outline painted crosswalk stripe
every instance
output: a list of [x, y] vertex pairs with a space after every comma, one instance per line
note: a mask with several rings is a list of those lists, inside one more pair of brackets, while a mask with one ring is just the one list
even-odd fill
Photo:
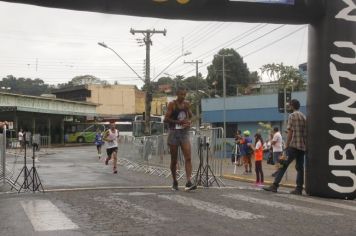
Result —
[[203, 201], [178, 195], [158, 195], [158, 197], [164, 199], [177, 202], [177, 203], [190, 207], [192, 207], [222, 216], [228, 217], [234, 219], [253, 219], [264, 218], [264, 216], [255, 214], [248, 212], [244, 211], [240, 211], [220, 205], [215, 204], [208, 202]]
[[68, 230], [72, 230], [80, 228], [68, 218], [67, 218], [65, 214], [57, 208], [54, 204], [47, 200], [30, 200], [28, 201], [21, 201], [21, 204], [35, 231], [47, 231]]
[[292, 195], [288, 194], [289, 195], [283, 194], [277, 194], [277, 196], [291, 199], [295, 200], [302, 201], [310, 203], [313, 203], [321, 205], [329, 206], [347, 210], [356, 211], [356, 207], [345, 204], [338, 203], [322, 200], [318, 198], [311, 198], [309, 197]]
[[289, 204], [273, 201], [263, 199], [255, 198], [249, 196], [238, 194], [230, 194], [226, 195], [222, 195], [225, 197], [231, 198], [235, 200], [239, 200], [255, 204], [258, 204], [272, 207], [280, 209], [293, 211], [306, 214], [317, 216], [322, 216], [329, 215], [338, 216], [343, 215], [335, 212], [334, 212], [315, 209]]
[[94, 200], [98, 202], [102, 202], [109, 207], [116, 210], [120, 211], [121, 214], [127, 217], [134, 219], [135, 221], [150, 224], [156, 224], [160, 222], [173, 221], [172, 219], [161, 214], [153, 210], [150, 210], [145, 207], [132, 203], [131, 202], [119, 197], [121, 195], [115, 194], [112, 195], [104, 198], [99, 197], [95, 197]]
[[122, 196], [149, 196], [156, 195], [156, 193], [148, 192], [131, 192], [127, 193], [113, 193], [113, 195]]

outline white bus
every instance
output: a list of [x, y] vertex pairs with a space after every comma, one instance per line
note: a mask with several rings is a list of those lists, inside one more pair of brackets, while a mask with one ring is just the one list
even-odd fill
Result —
[[[164, 123], [164, 116], [156, 116], [152, 115], [150, 119], [151, 128], [151, 132], [150, 135], [160, 135], [166, 133], [167, 128], [166, 130]], [[133, 128], [133, 136], [137, 137], [141, 137], [144, 136], [144, 122], [143, 115], [137, 115], [134, 117]]]
[[133, 134], [133, 123], [128, 121], [118, 121], [120, 122], [115, 122], [116, 127], [119, 131], [120, 136], [121, 135], [132, 136]]

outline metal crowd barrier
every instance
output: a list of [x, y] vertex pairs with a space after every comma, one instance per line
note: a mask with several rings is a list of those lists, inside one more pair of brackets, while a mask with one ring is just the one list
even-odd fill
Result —
[[48, 153], [49, 147], [50, 149], [50, 136], [39, 136], [39, 146], [37, 151], [42, 151], [40, 152]]
[[[171, 175], [170, 166], [170, 157], [169, 148], [167, 144], [167, 134], [159, 135], [140, 137], [124, 136], [120, 136], [119, 143], [119, 149], [118, 153], [119, 157], [119, 164], [124, 166], [128, 169], [134, 171], [143, 172], [152, 175], [162, 176], [167, 178]], [[190, 136], [192, 158], [193, 176], [194, 177], [199, 166], [200, 162], [199, 154], [200, 144], [200, 140], [204, 139], [209, 141], [208, 155], [203, 157], [203, 162], [207, 158], [209, 158], [209, 164], [215, 175], [219, 178], [222, 174], [222, 167], [224, 159], [222, 133], [223, 135], [223, 128], [209, 128], [211, 129], [201, 130], [198, 134], [191, 131]], [[179, 179], [185, 176], [184, 158], [180, 149], [178, 155], [178, 159], [177, 178]]]
[[3, 133], [0, 133], [0, 178], [0, 182], [1, 180], [3, 185], [8, 184], [13, 188], [17, 190], [18, 186], [19, 187], [17, 183], [16, 184], [13, 178], [14, 174], [14, 171], [11, 171], [8, 167], [6, 161], [6, 151], [7, 147], [6, 132], [6, 127], [3, 128]]
[[[48, 154], [50, 146], [50, 136], [42, 136], [39, 134], [33, 134], [28, 144], [27, 148], [33, 149], [32, 148], [32, 146], [35, 145], [37, 153], [38, 152]], [[21, 145], [17, 138], [12, 138], [7, 141], [7, 147], [9, 151], [12, 155], [22, 155], [24, 149]]]

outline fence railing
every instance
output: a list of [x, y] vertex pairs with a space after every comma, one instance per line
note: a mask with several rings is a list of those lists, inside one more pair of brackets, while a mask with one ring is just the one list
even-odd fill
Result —
[[6, 137], [6, 127], [3, 128], [3, 133], [0, 133], [0, 180], [3, 185], [8, 184], [12, 187], [16, 189], [17, 189], [18, 185], [19, 184], [16, 184], [13, 178], [14, 174], [14, 171], [12, 171], [8, 168], [6, 160], [6, 151], [8, 144]]
[[7, 149], [12, 150], [13, 155], [14, 154], [18, 154], [23, 151], [23, 145], [27, 144], [27, 148], [31, 148], [34, 146], [36, 149], [36, 151], [40, 151], [43, 153], [47, 153], [49, 148], [50, 148], [50, 136], [42, 136], [39, 134], [33, 134], [29, 140], [25, 143], [21, 143], [17, 138], [13, 138], [7, 139]]
[[[120, 164], [125, 166], [129, 169], [136, 171], [145, 172], [149, 174], [167, 177], [171, 175], [170, 166], [170, 154], [169, 147], [167, 143], [167, 135], [160, 135], [140, 137], [121, 136], [119, 142], [119, 160]], [[204, 151], [203, 164], [205, 165], [207, 157], [211, 170], [213, 171], [214, 175], [220, 177], [223, 173], [224, 154], [223, 149], [223, 143], [224, 141], [222, 137], [223, 132], [223, 128], [212, 128], [208, 129], [202, 130], [197, 134], [191, 131], [189, 137], [191, 145], [191, 155], [193, 171], [193, 178], [200, 163], [199, 151], [201, 151], [201, 140], [204, 140], [209, 143], [207, 150]], [[177, 173], [178, 178], [182, 178], [185, 174], [184, 159], [181, 149], [178, 152], [178, 164]]]

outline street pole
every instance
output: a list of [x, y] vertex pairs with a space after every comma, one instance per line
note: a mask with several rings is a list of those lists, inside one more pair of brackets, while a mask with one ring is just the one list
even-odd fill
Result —
[[[196, 61], [192, 61], [188, 62], [184, 61], [184, 64], [195, 64], [196, 68], [196, 98], [198, 95], [198, 84], [199, 68], [199, 64], [203, 63], [203, 61], [195, 60]], [[196, 131], [199, 132], [200, 128], [200, 122], [199, 105], [200, 101], [196, 101]]]
[[222, 55], [217, 55], [222, 57], [223, 76], [223, 147], [224, 159], [226, 156], [226, 86], [225, 69], [225, 57], [229, 57], [234, 55], [228, 54], [224, 54]]
[[287, 103], [286, 90], [286, 86], [285, 84], [283, 89], [284, 95], [284, 114], [283, 127], [283, 136], [285, 136], [285, 141], [286, 139], [286, 135], [284, 135], [285, 132], [284, 131], [287, 130]]
[[117, 53], [114, 49], [110, 47], [106, 44], [103, 42], [98, 42], [98, 46], [99, 45], [110, 50], [124, 62], [130, 69], [130, 70], [136, 74], [136, 76], [144, 82], [144, 80], [130, 65]]
[[226, 156], [226, 86], [225, 69], [225, 55], [223, 55], [223, 63], [222, 61], [223, 67], [223, 130], [224, 128], [223, 135], [223, 142], [224, 159]]
[[145, 36], [144, 38], [144, 42], [146, 46], [146, 58], [145, 79], [146, 92], [145, 97], [145, 127], [144, 131], [145, 135], [150, 135], [151, 133], [150, 121], [151, 111], [152, 94], [153, 92], [151, 87], [150, 78], [150, 48], [152, 44], [151, 38], [153, 34], [157, 33], [161, 33], [165, 36], [167, 32], [165, 28], [163, 31], [154, 30], [156, 29], [150, 30], [138, 30], [130, 29], [130, 31], [134, 36], [136, 32], [137, 33], [141, 33]]

